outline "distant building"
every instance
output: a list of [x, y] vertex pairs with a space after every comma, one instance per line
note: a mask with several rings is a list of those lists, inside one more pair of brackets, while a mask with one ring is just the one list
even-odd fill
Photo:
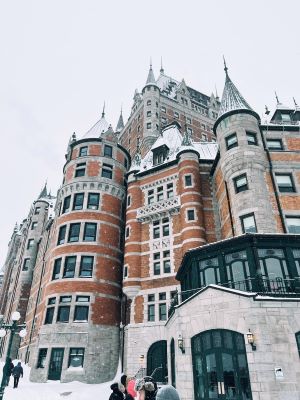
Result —
[[137, 376], [151, 375], [162, 384], [168, 382], [177, 387], [182, 399], [232, 398], [238, 400], [272, 398], [297, 400], [299, 395], [300, 311], [300, 211], [299, 187], [300, 110], [295, 101], [292, 109], [277, 101], [276, 110], [268, 122], [263, 121], [242, 96], [231, 80], [225, 65], [226, 80], [221, 102], [213, 94], [209, 97], [165, 75], [162, 67], [157, 81], [151, 68], [141, 95], [136, 91], [131, 114], [125, 126], [121, 112], [115, 133], [106, 121], [104, 111], [100, 120], [81, 138], [71, 137], [67, 152], [63, 183], [58, 192], [54, 215], [38, 233], [39, 250], [34, 253], [34, 267], [30, 282], [17, 273], [31, 253], [20, 253], [20, 243], [29, 243], [28, 221], [22, 229], [16, 228], [9, 245], [2, 291], [2, 307], [5, 315], [23, 305], [20, 294], [23, 289], [24, 311], [28, 333], [19, 348], [19, 356], [31, 366], [31, 380], [44, 382], [48, 379], [75, 380], [91, 383], [112, 380], [116, 371], [120, 353], [125, 374]]

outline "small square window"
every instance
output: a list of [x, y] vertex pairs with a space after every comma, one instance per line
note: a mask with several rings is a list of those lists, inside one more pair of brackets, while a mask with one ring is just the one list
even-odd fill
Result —
[[246, 174], [243, 174], [233, 179], [236, 193], [243, 192], [241, 191], [245, 191], [248, 189], [247, 176]]
[[68, 367], [78, 368], [83, 367], [84, 359], [84, 348], [70, 348], [69, 358], [68, 363]]
[[258, 145], [257, 138], [257, 137], [256, 133], [248, 132], [246, 132], [246, 134], [248, 145]]
[[252, 213], [253, 214], [248, 214], [239, 218], [241, 219], [243, 233], [253, 233], [257, 232], [256, 224], [254, 214]]
[[110, 158], [112, 158], [112, 147], [108, 145], [104, 145], [104, 156]]
[[164, 291], [163, 293], [159, 293], [159, 300], [161, 301], [162, 300], [166, 300], [166, 294]]
[[266, 142], [267, 142], [267, 146], [269, 150], [279, 151], [283, 150], [283, 144], [281, 139], [267, 139]]
[[226, 147], [228, 151], [229, 150], [233, 148], [238, 146], [238, 142], [236, 133], [230, 135], [225, 138], [226, 143]]
[[297, 216], [293, 217], [287, 216], [286, 219], [287, 226], [288, 228], [288, 232], [291, 233], [299, 234], [300, 232], [300, 217]]
[[85, 223], [84, 232], [83, 241], [96, 241], [96, 236], [97, 224], [95, 223]]
[[171, 267], [170, 260], [165, 260], [164, 259], [163, 264], [164, 273], [170, 273], [171, 271]]
[[276, 182], [278, 186], [279, 192], [285, 193], [288, 192], [296, 192], [292, 176], [291, 174], [275, 174]]
[[25, 258], [27, 259], [24, 259], [22, 270], [23, 271], [28, 271], [30, 263], [30, 258]]
[[48, 299], [48, 305], [54, 305], [56, 302], [56, 297], [52, 297]]
[[151, 111], [147, 111], [147, 117], [151, 117]]
[[146, 127], [148, 128], [146, 129], [151, 129], [152, 128], [152, 124], [151, 123], [147, 123]]
[[81, 147], [79, 151], [79, 157], [87, 156], [88, 151], [88, 147], [86, 146], [82, 147]]
[[170, 232], [169, 231], [169, 225], [163, 225], [163, 236], [169, 236]]
[[185, 175], [184, 177], [185, 183], [185, 187], [191, 187], [192, 185], [192, 175]]
[[167, 107], [163, 106], [162, 105], [161, 110], [163, 113], [166, 113], [166, 108]]
[[70, 303], [72, 299], [72, 296], [60, 296], [60, 303]]
[[187, 217], [188, 221], [192, 221], [195, 220], [195, 210], [193, 209], [189, 210], [187, 210]]
[[187, 117], [187, 123], [190, 124], [192, 123], [191, 118]]
[[147, 100], [147, 106], [151, 106], [151, 100]]
[[89, 193], [88, 196], [88, 200], [87, 207], [88, 209], [97, 210], [99, 207], [99, 201], [100, 195], [97, 193]]

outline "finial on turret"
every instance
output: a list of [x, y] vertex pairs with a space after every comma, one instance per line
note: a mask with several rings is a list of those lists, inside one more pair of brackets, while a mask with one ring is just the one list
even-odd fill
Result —
[[71, 138], [72, 141], [76, 141], [76, 134], [74, 131]]
[[228, 68], [226, 64], [226, 61], [224, 55], [223, 56], [224, 66], [224, 70], [226, 74], [227, 77], [228, 75]]
[[270, 112], [267, 106], [265, 104], [265, 114], [268, 115], [270, 114]]
[[161, 56], [161, 64], [160, 73], [163, 74], [164, 74], [163, 61]]
[[278, 104], [280, 104], [280, 102], [278, 98], [278, 96], [275, 90], [275, 95], [277, 103]]
[[293, 96], [293, 101], [296, 108], [298, 107], [298, 105], [294, 97]]
[[104, 101], [102, 114], [102, 118], [106, 117], [105, 116], [105, 101]]

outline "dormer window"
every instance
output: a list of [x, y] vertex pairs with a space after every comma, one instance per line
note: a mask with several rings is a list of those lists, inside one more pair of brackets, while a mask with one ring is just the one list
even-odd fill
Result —
[[169, 149], [166, 145], [162, 145], [162, 146], [152, 150], [153, 154], [153, 164], [154, 166], [162, 164], [164, 162], [168, 155]]
[[291, 121], [291, 117], [290, 114], [283, 114], [282, 112], [281, 117], [283, 122], [289, 122]]

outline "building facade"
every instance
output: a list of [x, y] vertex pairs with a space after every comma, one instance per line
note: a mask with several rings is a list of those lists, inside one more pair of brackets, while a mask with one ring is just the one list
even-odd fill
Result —
[[[115, 133], [105, 119], [105, 115], [81, 138], [72, 137], [68, 147], [62, 185], [58, 192], [54, 215], [50, 216], [42, 208], [43, 222], [35, 237], [28, 233], [30, 225], [27, 221], [21, 231], [16, 229], [10, 242], [2, 288], [2, 313], [7, 316], [20, 306], [29, 332], [19, 346], [19, 356], [31, 366], [31, 380], [44, 382], [48, 379], [97, 383], [113, 379], [120, 354], [123, 368], [127, 375], [152, 375], [158, 382], [176, 385], [183, 400], [217, 398], [241, 400], [299, 399], [300, 307], [300, 210], [299, 187], [300, 109], [286, 107], [278, 101], [275, 112], [268, 121], [262, 121], [233, 84], [225, 67], [225, 84], [221, 102], [215, 95], [207, 96], [165, 75], [163, 67], [156, 81], [151, 65], [146, 83], [140, 94], [136, 90], [132, 112], [124, 126], [122, 112]], [[21, 268], [27, 259], [29, 274]], [[27, 244], [38, 243], [38, 248]]]

